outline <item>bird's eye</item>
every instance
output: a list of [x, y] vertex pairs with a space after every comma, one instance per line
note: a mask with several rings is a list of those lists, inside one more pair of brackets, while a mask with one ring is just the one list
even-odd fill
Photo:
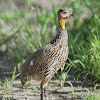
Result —
[[68, 12], [63, 12], [61, 13], [66, 14]]

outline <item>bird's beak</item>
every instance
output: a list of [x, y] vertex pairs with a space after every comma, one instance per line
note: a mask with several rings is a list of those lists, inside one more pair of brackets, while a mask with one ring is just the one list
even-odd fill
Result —
[[73, 13], [69, 16], [75, 16]]

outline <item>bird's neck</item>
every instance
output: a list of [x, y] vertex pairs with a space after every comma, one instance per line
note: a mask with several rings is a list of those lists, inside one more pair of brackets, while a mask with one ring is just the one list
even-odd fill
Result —
[[61, 18], [59, 21], [59, 23], [62, 29], [65, 29], [65, 22], [67, 18]]
[[65, 30], [65, 22], [67, 18], [62, 18], [58, 19], [58, 34], [60, 34], [62, 30]]
[[[59, 20], [58, 18], [58, 32], [55, 38], [50, 42], [51, 44], [55, 43], [57, 39], [61, 39], [65, 38], [69, 37], [67, 35], [67, 32], [65, 28], [65, 19], [61, 19]], [[62, 38], [62, 37], [63, 37], [64, 38]]]

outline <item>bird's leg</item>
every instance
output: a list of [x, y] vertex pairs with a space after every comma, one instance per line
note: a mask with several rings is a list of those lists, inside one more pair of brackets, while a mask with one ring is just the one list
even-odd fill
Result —
[[22, 87], [23, 87], [27, 80], [27, 78], [22, 79], [24, 78], [22, 77], [21, 76], [21, 81]]
[[[42, 80], [40, 85], [41, 89], [41, 99], [39, 100], [44, 100], [43, 97], [44, 96], [46, 97], [46, 100], [49, 100], [46, 87], [47, 87], [47, 82], [44, 82], [44, 80]], [[44, 95], [42, 94], [44, 93]]]
[[47, 92], [47, 88], [45, 86], [44, 88], [44, 94], [47, 99], [48, 100], [49, 100]]
[[43, 84], [40, 84], [41, 92], [41, 98], [40, 96], [41, 99], [39, 100], [43, 100]]

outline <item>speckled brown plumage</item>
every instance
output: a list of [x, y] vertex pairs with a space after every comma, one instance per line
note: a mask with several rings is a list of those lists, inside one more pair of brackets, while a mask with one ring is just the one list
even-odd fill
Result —
[[[31, 57], [29, 57], [23, 65], [21, 69], [21, 81], [23, 86], [27, 80], [32, 79], [39, 81], [41, 81], [41, 100], [43, 100], [43, 88], [45, 91], [46, 93], [46, 86], [48, 82], [52, 77], [55, 73], [56, 72], [60, 69], [63, 63], [67, 60], [68, 54], [68, 35], [66, 29], [62, 29], [61, 25], [60, 24], [60, 20], [62, 16], [59, 14], [64, 11], [70, 11], [67, 9], [68, 10], [64, 9], [60, 9], [58, 12], [58, 32], [55, 38], [50, 42], [46, 45], [40, 48], [36, 51], [35, 51]], [[47, 96], [47, 92], [45, 95]], [[70, 16], [72, 14], [71, 12]], [[48, 100], [48, 97], [47, 98]]]

